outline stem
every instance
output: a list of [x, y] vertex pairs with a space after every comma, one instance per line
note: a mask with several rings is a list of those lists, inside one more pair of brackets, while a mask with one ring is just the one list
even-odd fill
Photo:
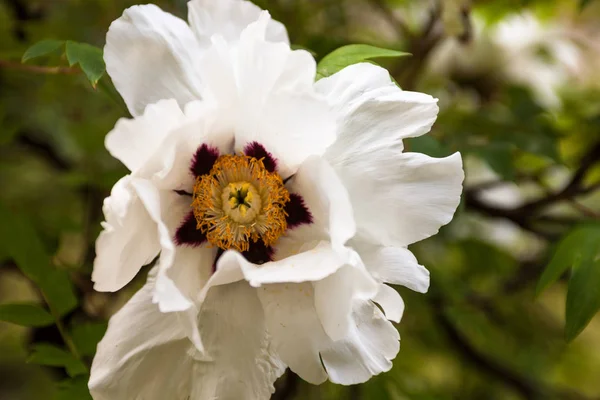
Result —
[[81, 361], [83, 365], [87, 366], [84, 362], [76, 346], [69, 333], [65, 327], [63, 323], [60, 315], [48, 300], [42, 289], [40, 291], [44, 300], [48, 306], [51, 314], [55, 321], [56, 326], [64, 342], [69, 350], [77, 360]]
[[[11, 69], [40, 74], [55, 75], [76, 75], [82, 72], [79, 68], [73, 67], [62, 67], [58, 66], [54, 67], [40, 66], [23, 64], [19, 62], [4, 60], [0, 60], [0, 68]], [[98, 80], [98, 88], [128, 116], [130, 115], [128, 109], [123, 103], [119, 96], [111, 86], [103, 79]]]
[[77, 348], [70, 335], [66, 329], [60, 317], [52, 313], [55, 318], [57, 327], [64, 341], [68, 348], [71, 352], [79, 361], [83, 361], [81, 356]]
[[10, 61], [6, 60], [0, 60], [0, 68], [14, 69], [29, 72], [41, 74], [47, 74], [54, 75], [67, 74], [72, 75], [81, 73], [80, 69], [72, 67], [51, 67], [31, 65], [23, 64], [19, 62]]

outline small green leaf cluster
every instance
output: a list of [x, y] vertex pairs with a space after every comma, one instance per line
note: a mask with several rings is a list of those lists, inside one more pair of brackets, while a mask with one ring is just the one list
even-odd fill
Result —
[[40, 237], [26, 216], [12, 211], [0, 201], [0, 218], [3, 222], [0, 226], [0, 250], [11, 258], [17, 266], [39, 289], [46, 304], [14, 303], [0, 304], [0, 321], [7, 322], [27, 327], [37, 328], [55, 325], [63, 340], [62, 346], [50, 343], [38, 342], [34, 343], [29, 350], [30, 354], [27, 359], [28, 363], [62, 368], [71, 379], [67, 379], [60, 383], [58, 391], [54, 400], [91, 399], [87, 387], [89, 368], [88, 362], [95, 352], [97, 344], [106, 330], [106, 323], [80, 323], [69, 328], [64, 325], [63, 318], [77, 306], [78, 302], [73, 285], [66, 271], [58, 269], [53, 263], [44, 246]]
[[22, 63], [61, 51], [65, 54], [70, 67], [78, 66], [85, 75], [94, 88], [104, 74], [106, 69], [102, 50], [89, 44], [72, 41], [67, 41], [48, 39], [39, 42], [30, 47], [24, 54], [22, 58]]

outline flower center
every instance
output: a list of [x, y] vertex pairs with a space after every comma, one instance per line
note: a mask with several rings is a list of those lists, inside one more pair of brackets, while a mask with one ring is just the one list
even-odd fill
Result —
[[250, 182], [235, 182], [229, 184], [222, 193], [223, 209], [230, 218], [236, 222], [241, 223], [248, 223], [254, 220], [261, 208], [261, 201], [260, 196], [256, 188]]
[[216, 160], [210, 172], [197, 178], [194, 186], [192, 206], [198, 229], [205, 233], [208, 241], [212, 244], [226, 250], [231, 248], [240, 251], [248, 251], [251, 242], [263, 241], [266, 246], [272, 245], [285, 231], [287, 227], [284, 205], [290, 200], [290, 196], [281, 178], [277, 173], [268, 171], [261, 160], [249, 156], [239, 155], [223, 155]]

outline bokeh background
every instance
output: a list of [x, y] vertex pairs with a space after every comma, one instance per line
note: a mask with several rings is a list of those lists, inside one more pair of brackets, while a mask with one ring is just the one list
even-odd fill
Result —
[[[406, 303], [406, 314], [398, 327], [403, 343], [392, 370], [362, 385], [344, 387], [327, 384], [312, 387], [289, 373], [280, 380], [274, 399], [392, 399], [600, 399], [600, 318], [596, 316], [576, 339], [565, 340], [565, 302], [569, 280], [568, 271], [536, 297], [535, 288], [560, 239], [582, 223], [598, 224], [600, 214], [600, 126], [600, 1], [558, 0], [256, 0], [287, 26], [292, 42], [315, 53], [317, 60], [343, 44], [363, 43], [410, 52], [412, 57], [380, 60], [404, 90], [418, 90], [439, 97], [440, 116], [430, 135], [408, 141], [408, 149], [442, 157], [460, 150], [464, 158], [467, 175], [462, 202], [452, 223], [436, 236], [410, 248], [431, 272], [432, 287], [426, 296], [398, 288]], [[105, 75], [95, 90], [82, 73], [52, 67], [68, 65], [60, 53], [21, 64], [23, 51], [42, 39], [70, 39], [103, 47], [106, 29], [134, 0], [0, 0], [0, 202], [23, 227], [17, 234], [6, 220], [0, 220], [0, 304], [27, 302], [46, 307], [41, 292], [11, 255], [14, 246], [45, 250], [51, 268], [69, 276], [78, 302], [63, 316], [59, 327], [39, 320], [0, 323], [0, 399], [90, 399], [85, 389], [86, 376], [63, 355], [74, 347], [84, 364], [89, 363], [109, 317], [144, 283], [144, 273], [118, 294], [94, 293], [90, 280], [95, 239], [100, 230], [102, 200], [125, 170], [103, 147], [104, 137], [120, 117], [128, 116]], [[158, 0], [152, 2], [185, 19], [186, 0]], [[587, 291], [600, 299], [600, 280]], [[58, 328], [71, 338], [66, 345]], [[600, 253], [600, 240], [591, 244]]]

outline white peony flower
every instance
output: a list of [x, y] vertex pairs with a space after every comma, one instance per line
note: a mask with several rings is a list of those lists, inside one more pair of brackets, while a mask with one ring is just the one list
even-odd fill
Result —
[[433, 234], [451, 220], [460, 198], [463, 172], [459, 153], [439, 160], [417, 153], [403, 153], [402, 139], [426, 134], [439, 112], [434, 97], [398, 89], [384, 69], [370, 64], [356, 64], [315, 83], [316, 63], [307, 51], [291, 51], [284, 27], [251, 3], [238, 0], [194, 0], [189, 3], [189, 25], [152, 5], [132, 7], [110, 26], [105, 53], [107, 69], [135, 118], [120, 120], [106, 139], [106, 148], [132, 171], [118, 182], [104, 204], [105, 222], [97, 244], [93, 278], [97, 291], [116, 291], [128, 283], [144, 265], [158, 258], [146, 285], [112, 318], [94, 359], [89, 386], [95, 400], [234, 399], [269, 399], [275, 381], [288, 367], [308, 382], [360, 383], [390, 368], [399, 348], [399, 334], [390, 321], [399, 322], [405, 307], [398, 293], [386, 284], [399, 284], [424, 293], [429, 286], [429, 274], [406, 247]]

